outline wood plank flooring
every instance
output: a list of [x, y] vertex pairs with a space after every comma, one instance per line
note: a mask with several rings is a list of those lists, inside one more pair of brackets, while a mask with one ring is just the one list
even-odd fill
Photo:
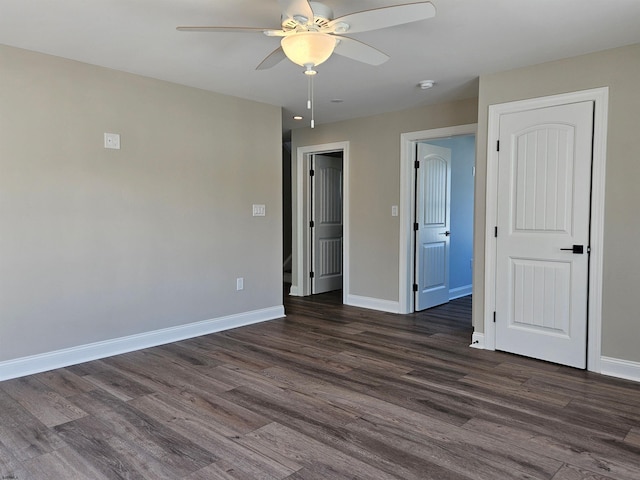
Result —
[[0, 383], [0, 479], [112, 479], [231, 480], [400, 479], [575, 480], [640, 479], [640, 384], [502, 353], [470, 349], [470, 296], [422, 313], [402, 316], [342, 306], [338, 295], [332, 293], [308, 298], [286, 298], [287, 318], [215, 334]]

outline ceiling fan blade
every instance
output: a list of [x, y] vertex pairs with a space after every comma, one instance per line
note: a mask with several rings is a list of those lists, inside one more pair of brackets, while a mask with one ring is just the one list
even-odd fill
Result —
[[286, 58], [284, 51], [281, 47], [279, 47], [266, 57], [256, 68], [256, 70], [265, 70], [271, 68]]
[[342, 36], [337, 36], [338, 42], [334, 52], [337, 54], [365, 63], [372, 65], [377, 66], [387, 61], [390, 57], [376, 48], [354, 39]]
[[238, 32], [257, 33], [272, 32], [276, 32], [279, 30], [274, 30], [270, 28], [246, 27], [237, 27], [215, 26], [179, 26], [175, 29], [179, 31], [190, 32]]
[[355, 33], [385, 28], [426, 19], [434, 17], [436, 13], [435, 7], [429, 2], [418, 2], [406, 4], [379, 8], [349, 14], [331, 21], [328, 25], [329, 28], [335, 28], [340, 31], [341, 24], [348, 24], [347, 33]]
[[284, 18], [290, 18], [299, 21], [299, 17], [303, 17], [308, 21], [304, 22], [300, 22], [298, 23], [309, 24], [313, 23], [314, 14], [312, 8], [307, 0], [278, 0]]

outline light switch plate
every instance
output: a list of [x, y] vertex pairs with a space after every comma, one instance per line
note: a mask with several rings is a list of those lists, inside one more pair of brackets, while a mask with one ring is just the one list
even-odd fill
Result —
[[119, 134], [109, 133], [104, 133], [104, 148], [109, 149], [120, 149], [120, 136]]
[[391, 212], [392, 216], [397, 217], [398, 215], [398, 207], [397, 205], [393, 205], [391, 209]]

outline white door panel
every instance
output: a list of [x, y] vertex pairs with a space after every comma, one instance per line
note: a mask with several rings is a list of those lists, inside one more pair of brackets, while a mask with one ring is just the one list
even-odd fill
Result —
[[415, 311], [421, 310], [449, 302], [449, 265], [450, 221], [451, 171], [451, 149], [422, 143], [417, 145], [417, 157], [419, 164], [416, 174], [417, 185], [416, 192], [416, 221], [417, 225], [416, 242], [416, 278], [417, 288], [415, 304]]
[[313, 266], [312, 293], [322, 293], [342, 288], [343, 252], [343, 241], [342, 158], [323, 155], [314, 155], [313, 164], [314, 174], [312, 178], [313, 204]]
[[[593, 123], [593, 102], [584, 102], [501, 115], [500, 120], [500, 144], [498, 178], [496, 281], [496, 349], [581, 368], [586, 367], [589, 218]], [[571, 251], [573, 245], [583, 246], [582, 255]]]

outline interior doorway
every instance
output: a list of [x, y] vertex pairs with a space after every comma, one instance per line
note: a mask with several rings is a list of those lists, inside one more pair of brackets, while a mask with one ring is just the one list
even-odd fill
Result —
[[[475, 146], [476, 124], [466, 125], [401, 134], [401, 197], [400, 209], [403, 213], [400, 220], [400, 270], [399, 295], [400, 313], [409, 313], [457, 298], [471, 294], [472, 286], [473, 250], [473, 212], [475, 169]], [[424, 188], [429, 189], [429, 180], [424, 187], [419, 185], [420, 172], [417, 167], [418, 149], [421, 144], [433, 145], [434, 149], [441, 148], [451, 150], [451, 190], [449, 199], [442, 195], [433, 196], [434, 183], [425, 196]], [[421, 257], [420, 253], [418, 210], [419, 202], [429, 202], [451, 201], [449, 209], [435, 208], [427, 203], [427, 210], [434, 214], [450, 214], [449, 228], [440, 224], [435, 235], [442, 233], [445, 237], [446, 248], [438, 241], [432, 242], [426, 256]], [[421, 283], [434, 286], [440, 298], [434, 305], [424, 304], [418, 299]], [[431, 274], [425, 276], [423, 268], [433, 265]], [[440, 252], [439, 263], [429, 253]], [[435, 162], [432, 174], [440, 171]]]
[[[292, 276], [290, 296], [305, 296], [342, 287], [343, 303], [347, 303], [349, 290], [349, 142], [337, 142], [335, 143], [301, 147], [296, 150], [292, 174], [295, 191], [293, 202], [293, 211], [296, 221], [293, 235]], [[324, 166], [326, 175], [319, 175], [315, 172], [319, 159]], [[325, 194], [337, 191], [340, 197], [337, 203], [335, 196]], [[325, 196], [316, 197], [313, 191], [324, 191]], [[341, 229], [341, 238], [335, 233]], [[322, 225], [318, 229], [318, 219]], [[319, 277], [323, 282], [315, 282]], [[338, 173], [338, 163], [341, 169]]]

